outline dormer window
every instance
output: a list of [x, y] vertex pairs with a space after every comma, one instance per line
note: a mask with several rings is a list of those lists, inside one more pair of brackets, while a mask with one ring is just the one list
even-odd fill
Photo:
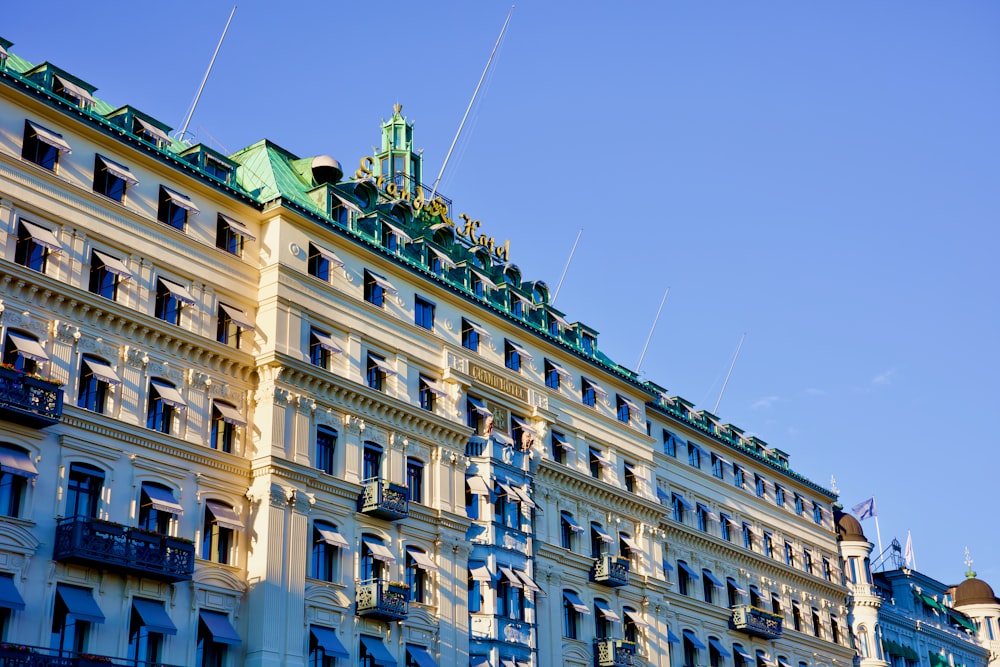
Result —
[[225, 182], [229, 182], [233, 171], [233, 167], [210, 155], [205, 155], [203, 170], [211, 176]]
[[170, 145], [171, 141], [167, 132], [148, 121], [142, 119], [137, 116], [132, 116], [132, 133], [140, 139], [148, 142], [159, 148]]
[[584, 352], [589, 355], [594, 355], [596, 348], [596, 338], [592, 335], [584, 332], [581, 336], [581, 346]]
[[66, 100], [78, 106], [82, 109], [87, 109], [94, 104], [94, 99], [91, 93], [83, 87], [72, 82], [66, 78], [58, 75], [54, 75], [52, 87], [54, 93]]

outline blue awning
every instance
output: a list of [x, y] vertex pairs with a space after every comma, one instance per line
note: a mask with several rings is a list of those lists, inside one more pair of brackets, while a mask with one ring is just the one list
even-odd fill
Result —
[[437, 667], [437, 663], [427, 650], [423, 647], [407, 644], [407, 652], [410, 659], [418, 665], [418, 667]]
[[668, 628], [667, 631], [668, 632], [667, 641], [670, 643], [679, 643], [681, 639]]
[[470, 667], [489, 667], [489, 657], [480, 655], [471, 655], [470, 658]]
[[379, 667], [396, 667], [397, 663], [380, 639], [372, 636], [361, 635], [360, 640], [362, 645], [366, 651], [373, 659], [375, 664]]
[[0, 607], [18, 610], [25, 610], [25, 602], [17, 589], [12, 576], [4, 575], [0, 577]]
[[739, 644], [733, 644], [733, 651], [747, 662], [752, 664], [754, 661], [754, 657], [748, 652]]
[[719, 588], [725, 588], [724, 584], [709, 571], [707, 570], [703, 570], [703, 573], [706, 579], [707, 579], [715, 586]]
[[311, 625], [310, 631], [317, 644], [324, 652], [328, 656], [346, 659], [350, 659], [350, 655], [346, 648], [339, 639], [333, 629], [319, 626]]
[[697, 637], [691, 630], [686, 630], [686, 628], [683, 632], [684, 637], [689, 641], [694, 648], [699, 650], [703, 650], [707, 648]]
[[688, 511], [693, 511], [693, 505], [685, 498], [680, 494], [674, 493], [673, 498], [678, 502]]
[[77, 619], [97, 623], [105, 623], [105, 618], [99, 606], [95, 600], [91, 589], [74, 587], [57, 583], [57, 594], [66, 606], [68, 612]]
[[720, 641], [714, 638], [710, 637], [709, 639], [709, 643], [712, 647], [716, 649], [720, 656], [727, 658], [731, 656], [731, 653], [722, 645]]
[[142, 620], [142, 624], [150, 631], [167, 635], [177, 635], [177, 629], [170, 618], [162, 602], [138, 598], [133, 598], [133, 607]]
[[171, 514], [183, 515], [183, 508], [178, 502], [170, 490], [153, 484], [142, 484], [142, 490], [154, 510], [165, 512]]
[[682, 561], [678, 561], [678, 565], [690, 578], [695, 580], [699, 579], [698, 573], [693, 570], [689, 565]]
[[563, 595], [564, 599], [579, 613], [586, 614], [590, 614], [591, 611], [575, 592], [564, 590]]
[[658, 486], [656, 490], [658, 499], [662, 502], [670, 502], [671, 498], [670, 494], [662, 488]]
[[202, 610], [199, 613], [201, 620], [209, 631], [216, 643], [232, 645], [240, 645], [242, 641], [238, 633], [232, 625], [227, 615], [217, 612]]

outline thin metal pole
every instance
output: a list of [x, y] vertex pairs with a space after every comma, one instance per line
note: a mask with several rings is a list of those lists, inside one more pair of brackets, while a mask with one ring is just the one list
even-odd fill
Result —
[[670, 287], [668, 286], [663, 296], [655, 317], [636, 366], [635, 371], [638, 374], [657, 324], [663, 307], [670, 290]]
[[188, 128], [201, 96], [224, 40], [233, 17], [238, 6], [234, 5], [225, 27], [199, 88], [188, 115], [178, 136], [182, 138], [186, 135]]
[[579, 241], [582, 235], [582, 227], [578, 232], [578, 234], [574, 243], [559, 281], [556, 288], [554, 295], [549, 302], [550, 304], [554, 304], [556, 299], [557, 298], [571, 262], [575, 253]]
[[741, 337], [735, 354], [721, 390], [717, 401], [713, 410], [713, 414], [717, 414], [719, 406], [736, 362], [746, 335], [745, 332]]
[[881, 554], [883, 549], [877, 513], [874, 515], [875, 521], [877, 536], [879, 552]]
[[516, 6], [512, 5], [496, 42], [466, 110], [452, 143], [446, 155], [444, 162], [438, 175], [432, 187], [430, 195], [427, 199], [432, 200], [436, 193], [439, 184], [470, 112], [500, 44], [515, 7]]

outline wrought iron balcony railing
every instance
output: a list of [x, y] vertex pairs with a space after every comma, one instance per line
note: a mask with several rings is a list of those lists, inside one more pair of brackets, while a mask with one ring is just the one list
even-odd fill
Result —
[[594, 640], [594, 667], [632, 667], [637, 645], [633, 642], [608, 638], [599, 638]]
[[391, 621], [403, 620], [407, 617], [409, 592], [405, 585], [390, 582], [380, 579], [372, 579], [360, 583], [357, 588], [356, 595], [356, 615], [380, 620]]
[[62, 519], [57, 523], [53, 558], [57, 561], [82, 564], [97, 568], [170, 582], [186, 581], [191, 579], [194, 571], [194, 547], [191, 542], [178, 538], [152, 533], [136, 528], [92, 518], [79, 516]]
[[363, 513], [392, 521], [406, 518], [408, 514], [408, 490], [402, 486], [380, 478], [373, 478], [363, 482], [363, 488], [358, 500], [358, 511]]
[[62, 417], [63, 391], [59, 384], [35, 377], [6, 368], [0, 368], [0, 418], [25, 426], [36, 428], [43, 428], [58, 423]]
[[63, 651], [39, 647], [8, 643], [1, 643], [0, 648], [0, 667], [174, 667], [165, 663], [151, 663], [101, 655]]
[[629, 560], [625, 558], [609, 554], [603, 554], [595, 559], [591, 572], [591, 581], [611, 587], [623, 586], [629, 584]]
[[775, 639], [781, 637], [782, 633], [783, 617], [779, 615], [748, 605], [740, 605], [732, 608], [731, 624], [734, 629], [751, 635], [769, 639]]

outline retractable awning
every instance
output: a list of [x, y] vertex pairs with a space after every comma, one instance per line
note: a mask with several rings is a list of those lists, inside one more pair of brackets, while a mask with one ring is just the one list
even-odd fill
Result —
[[694, 648], [699, 650], [703, 650], [707, 648], [698, 638], [691, 630], [686, 630], [686, 628], [683, 632], [684, 637], [689, 641]]
[[242, 223], [224, 214], [220, 213], [217, 215], [229, 228], [233, 233], [251, 242], [256, 240], [247, 227]]
[[419, 667], [438, 667], [436, 662], [429, 652], [425, 648], [412, 645], [407, 645], [407, 652], [411, 661], [415, 663]]
[[408, 549], [407, 553], [413, 560], [417, 567], [426, 571], [437, 571], [438, 567], [431, 557], [424, 552], [413, 549]]
[[670, 493], [661, 487], [657, 486], [656, 490], [658, 499], [663, 503], [667, 503], [671, 501], [671, 497]]
[[505, 341], [521, 356], [525, 359], [529, 361], [533, 361], [533, 356], [520, 344], [508, 339]]
[[618, 395], [622, 402], [628, 407], [630, 411], [637, 415], [640, 413], [640, 408], [635, 402], [624, 396]]
[[57, 584], [57, 594], [65, 605], [69, 614], [80, 620], [96, 623], [105, 623], [105, 617], [95, 599], [91, 589], [83, 588], [61, 584]]
[[555, 312], [551, 310], [548, 311], [550, 317], [558, 323], [565, 328], [571, 328], [572, 325], [562, 316]]
[[155, 390], [162, 402], [175, 408], [183, 410], [188, 406], [180, 394], [176, 387], [154, 379], [150, 381], [152, 389]]
[[33, 122], [28, 121], [29, 126], [35, 134], [38, 140], [58, 150], [59, 152], [68, 154], [72, 152], [70, 146], [60, 134], [45, 128]]
[[708, 570], [703, 570], [703, 574], [715, 587], [720, 588], [725, 588], [724, 584]]
[[177, 635], [177, 629], [166, 610], [163, 603], [159, 601], [150, 600], [139, 598], [133, 598], [132, 603], [133, 607], [138, 614], [142, 621], [142, 625], [150, 631], [168, 635]]
[[320, 347], [334, 354], [341, 354], [342, 350], [336, 343], [330, 335], [313, 330], [311, 334], [316, 340]]
[[602, 452], [596, 449], [591, 449], [590, 451], [592, 456], [594, 457], [601, 466], [608, 468], [613, 468], [614, 466], [613, 462]]
[[636, 626], [642, 628], [646, 628], [650, 625], [644, 620], [639, 612], [635, 611], [625, 610], [624, 614], [627, 619]]
[[431, 252], [441, 263], [443, 267], [450, 268], [455, 267], [456, 263], [449, 257], [441, 251], [429, 245], [428, 248]]
[[592, 532], [597, 535], [600, 540], [610, 543], [612, 540], [611, 536], [598, 524], [592, 522], [591, 527]]
[[103, 165], [106, 171], [112, 175], [125, 181], [131, 185], [137, 185], [139, 181], [126, 166], [120, 164], [98, 153], [97, 157]]
[[581, 532], [585, 529], [574, 519], [570, 513], [566, 512], [561, 512], [561, 518], [570, 528], [574, 532]]
[[524, 584], [525, 587], [535, 592], [540, 592], [541, 590], [539, 586], [535, 582], [532, 577], [525, 572], [520, 570], [514, 570], [515, 574], [519, 577]]
[[466, 482], [471, 492], [476, 495], [487, 496], [492, 496], [492, 492], [487, 483], [482, 477], [476, 476], [466, 477]]
[[738, 644], [733, 644], [733, 651], [738, 655], [745, 661], [752, 664], [754, 661], [754, 657], [748, 651]]
[[161, 187], [168, 198], [171, 202], [193, 214], [200, 213], [200, 209], [196, 206], [192, 200], [186, 196], [165, 186], [161, 185]]
[[474, 409], [485, 417], [493, 417], [492, 413], [486, 406], [485, 402], [480, 399], [469, 396], [467, 399], [468, 403]]
[[187, 288], [180, 284], [161, 277], [159, 280], [165, 289], [178, 300], [188, 305], [192, 305], [196, 303], [195, 299]]
[[376, 283], [378, 285], [386, 292], [393, 295], [398, 295], [398, 290], [388, 279], [372, 271], [368, 271], [368, 273]]
[[227, 304], [219, 303], [220, 307], [230, 318], [236, 325], [242, 329], [249, 331], [255, 331], [255, 326], [244, 310]]
[[619, 539], [623, 542], [632, 550], [641, 553], [642, 549], [638, 542], [633, 538], [627, 535], [619, 534]]
[[571, 452], [575, 452], [576, 450], [574, 446], [568, 442], [568, 440], [561, 434], [552, 431], [552, 440], [558, 445], [564, 449]]
[[727, 583], [732, 586], [734, 591], [738, 594], [742, 596], [747, 596], [748, 592], [743, 588], [736, 583], [733, 579], [727, 579]]
[[687, 511], [692, 511], [694, 508], [692, 504], [685, 498], [680, 494], [675, 492], [672, 497], [677, 500]]
[[689, 578], [695, 580], [699, 579], [699, 574], [692, 568], [686, 563], [682, 561], [678, 561], [678, 566], [687, 574]]
[[423, 375], [420, 375], [420, 379], [431, 393], [438, 396], [446, 396], [447, 394], [446, 390], [441, 385], [438, 381]]
[[463, 321], [474, 331], [481, 337], [489, 339], [491, 335], [487, 329], [476, 323], [467, 319]]
[[216, 643], [221, 643], [229, 645], [240, 645], [242, 641], [238, 633], [233, 626], [227, 615], [219, 612], [204, 610], [200, 610], [199, 615], [200, 619], [208, 630]]
[[493, 576], [488, 567], [484, 561], [469, 561], [469, 572], [473, 580], [478, 581], [493, 581]]
[[207, 500], [206, 505], [208, 509], [212, 514], [217, 524], [222, 527], [237, 531], [243, 531], [243, 523], [232, 507], [221, 502], [213, 500]]
[[385, 545], [369, 540], [365, 540], [364, 543], [370, 551], [373, 558], [388, 563], [394, 563], [396, 559], [392, 553]]
[[32, 238], [35, 242], [53, 252], [62, 253], [62, 246], [54, 232], [33, 223], [20, 219], [20, 223]]
[[559, 364], [551, 361], [548, 361], [552, 368], [557, 374], [565, 380], [571, 379], [571, 374], [563, 367]]
[[591, 612], [588, 606], [581, 600], [577, 594], [571, 591], [563, 591], [563, 598], [579, 613], [590, 614]]
[[171, 142], [169, 135], [158, 127], [151, 123], [143, 120], [135, 115], [134, 120], [139, 126], [145, 132], [168, 144]]
[[679, 643], [680, 639], [669, 627], [667, 630], [667, 641], [670, 643]]
[[142, 491], [148, 500], [150, 505], [154, 510], [179, 515], [183, 514], [183, 506], [176, 499], [170, 490], [163, 487], [150, 484], [143, 484]]
[[24, 610], [26, 607], [25, 601], [17, 589], [12, 576], [0, 576], [0, 607], [18, 610]]
[[337, 636], [335, 630], [321, 626], [311, 625], [310, 632], [319, 647], [323, 650], [327, 657], [334, 657], [344, 659], [350, 659], [350, 655], [346, 648]]
[[522, 430], [533, 436], [537, 438], [539, 435], [537, 430], [533, 427], [525, 420], [519, 417], [511, 415], [511, 420]]
[[608, 397], [608, 392], [599, 385], [591, 380], [584, 378], [593, 390], [597, 396], [599, 396], [602, 400], [606, 400]]
[[319, 535], [321, 540], [327, 544], [343, 549], [349, 549], [349, 544], [345, 537], [331, 527], [316, 527], [316, 530]]
[[594, 605], [600, 615], [607, 620], [614, 622], [620, 622], [621, 620], [620, 616], [606, 603], [599, 600], [595, 600]]
[[499, 286], [482, 272], [473, 270], [472, 274], [482, 282], [485, 286], [495, 290], [499, 289]]
[[40, 343], [36, 340], [8, 331], [7, 336], [8, 341], [14, 345], [20, 355], [28, 359], [38, 362], [48, 362], [49, 358], [42, 347]]
[[396, 662], [383, 643], [381, 639], [374, 637], [365, 635], [361, 635], [360, 640], [367, 653], [371, 656], [375, 664], [379, 667], [396, 667]]
[[536, 507], [536, 505], [530, 496], [527, 490], [527, 485], [521, 486], [510, 484], [509, 487], [520, 500], [524, 504], [529, 507]]
[[26, 452], [16, 449], [5, 447], [0, 447], [0, 471], [14, 475], [30, 478], [34, 478], [38, 476], [38, 471], [34, 463]]
[[382, 218], [381, 222], [384, 227], [389, 229], [397, 238], [397, 239], [406, 243], [411, 243], [413, 239], [410, 235], [403, 230], [400, 226], [393, 224]]
[[90, 104], [94, 104], [94, 99], [91, 93], [84, 88], [70, 81], [65, 77], [54, 75], [53, 77], [55, 81], [59, 83], [66, 92], [86, 103]]
[[513, 588], [523, 588], [524, 586], [523, 582], [515, 573], [512, 568], [502, 565], [498, 565], [498, 569], [500, 573], [508, 582]]
[[220, 414], [225, 422], [240, 427], [246, 427], [247, 421], [235, 407], [226, 403], [219, 401], [213, 401], [213, 406]]
[[718, 639], [710, 637], [709, 639], [709, 643], [719, 654], [721, 656], [725, 658], [732, 657], [730, 651], [725, 648]]

